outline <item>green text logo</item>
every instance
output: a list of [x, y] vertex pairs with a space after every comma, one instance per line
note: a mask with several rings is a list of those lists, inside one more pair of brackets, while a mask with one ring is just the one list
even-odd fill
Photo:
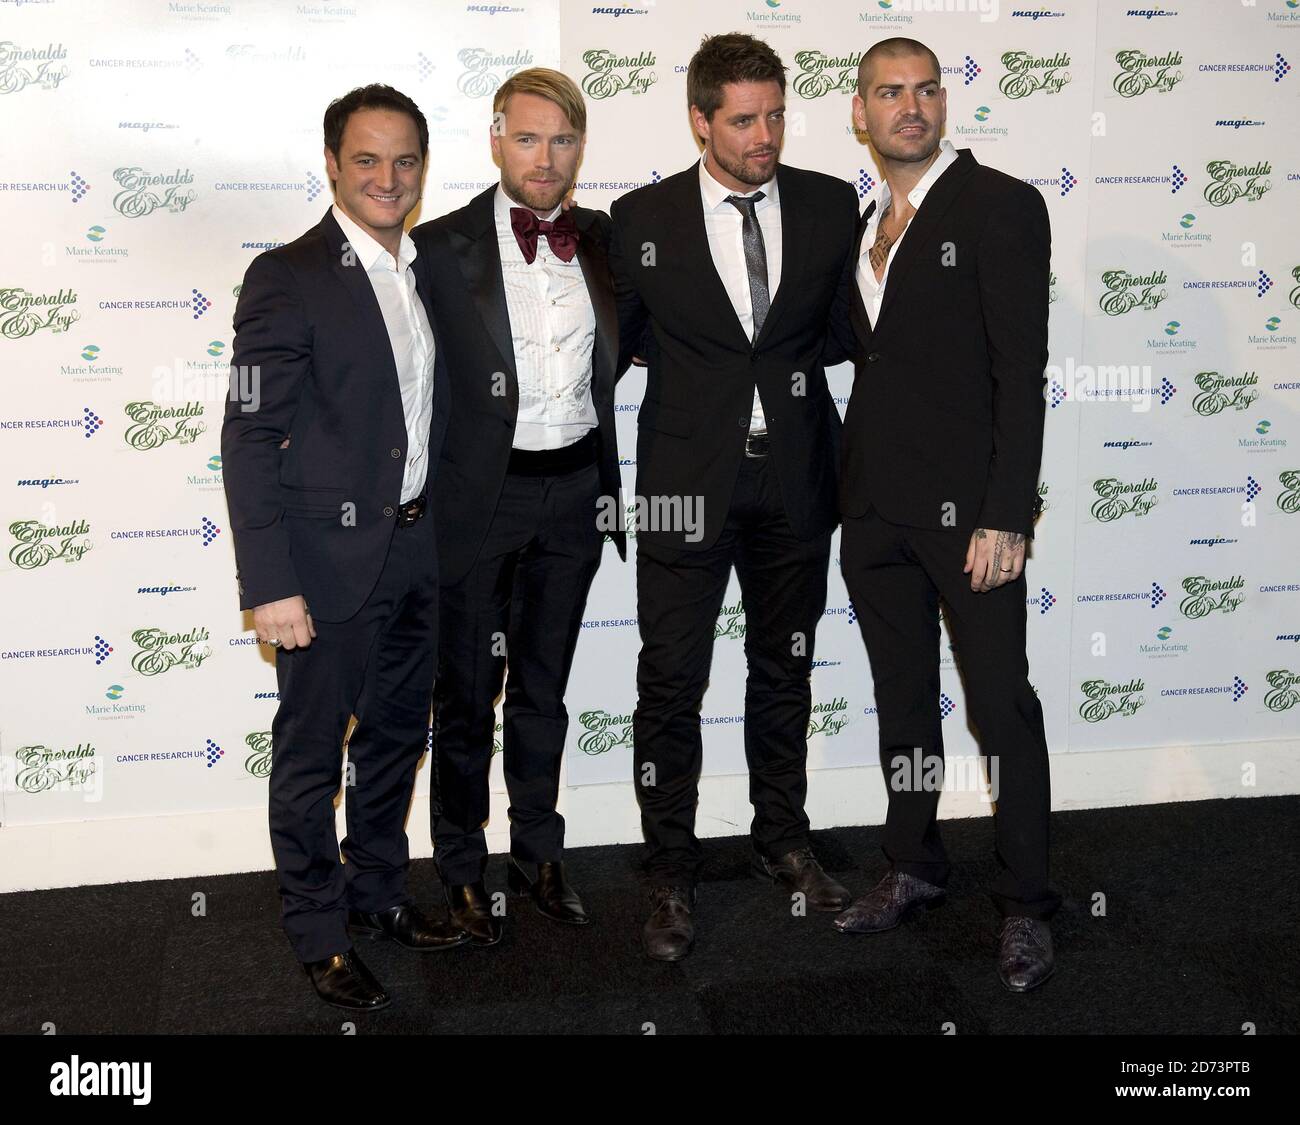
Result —
[[243, 764], [249, 774], [255, 777], [264, 778], [269, 776], [272, 763], [272, 731], [252, 732], [245, 736], [245, 742], [251, 751]]
[[79, 311], [71, 307], [79, 299], [74, 291], [62, 289], [55, 293], [35, 294], [20, 287], [0, 289], [0, 335], [9, 339], [22, 339], [46, 328], [56, 334], [66, 331], [69, 326], [80, 319]]
[[1277, 712], [1288, 710], [1300, 703], [1300, 674], [1283, 669], [1269, 672], [1266, 678], [1272, 689], [1265, 695], [1265, 705], [1269, 710]]
[[1113, 87], [1120, 96], [1127, 98], [1138, 96], [1150, 90], [1163, 93], [1171, 90], [1183, 77], [1181, 70], [1172, 70], [1183, 63], [1181, 52], [1172, 51], [1162, 55], [1150, 56], [1139, 50], [1122, 50], [1114, 56], [1122, 71], [1113, 79]]
[[1071, 79], [1069, 73], [1064, 68], [1071, 64], [1068, 53], [1061, 52], [1049, 57], [1036, 56], [1027, 51], [1017, 50], [1004, 53], [1001, 57], [1001, 61], [1007, 72], [999, 82], [999, 89], [1008, 98], [1019, 99], [1029, 96], [1040, 90], [1048, 94], [1058, 93]]
[[590, 755], [603, 754], [616, 747], [633, 745], [632, 715], [612, 715], [602, 710], [592, 710], [580, 714], [579, 721], [584, 731], [578, 738], [578, 749]]
[[20, 790], [32, 794], [44, 792], [57, 788], [82, 789], [90, 787], [96, 772], [95, 748], [88, 744], [79, 744], [74, 750], [59, 750], [40, 745], [21, 746], [14, 754], [19, 766], [14, 782]]
[[581, 80], [582, 91], [589, 97], [599, 100], [608, 98], [625, 91], [634, 94], [644, 94], [657, 80], [657, 74], [651, 69], [656, 63], [656, 56], [648, 50], [628, 57], [605, 49], [593, 49], [583, 53], [583, 62], [591, 72]]
[[132, 641], [139, 650], [131, 659], [131, 667], [141, 675], [152, 676], [164, 673], [174, 668], [197, 669], [211, 654], [211, 649], [207, 642], [210, 633], [205, 627], [199, 626], [184, 633], [169, 633], [159, 628], [148, 628], [137, 630], [132, 634]]
[[1158, 483], [1153, 477], [1134, 483], [1123, 482], [1117, 478], [1104, 478], [1095, 481], [1093, 486], [1098, 498], [1092, 503], [1091, 515], [1100, 522], [1111, 522], [1131, 513], [1136, 518], [1148, 514], [1158, 501]]
[[829, 56], [818, 50], [797, 51], [794, 58], [800, 73], [792, 80], [792, 86], [796, 94], [805, 99], [815, 99], [837, 90], [843, 94], [856, 93], [857, 69], [862, 57], [861, 51], [841, 56]]
[[16, 521], [9, 526], [9, 532], [17, 542], [9, 551], [9, 561], [22, 570], [34, 570], [58, 559], [70, 563], [80, 561], [93, 546], [89, 538], [90, 524], [82, 518], [62, 525], [47, 526], [35, 520]]
[[1190, 619], [1198, 619], [1215, 612], [1229, 614], [1236, 611], [1245, 600], [1241, 592], [1245, 585], [1243, 576], [1238, 575], [1227, 579], [1215, 580], [1202, 576], [1186, 577], [1182, 583], [1186, 596], [1180, 604], [1180, 612]]
[[151, 401], [139, 401], [126, 404], [125, 413], [132, 422], [124, 434], [127, 444], [139, 451], [153, 450], [170, 441], [184, 446], [193, 443], [207, 428], [202, 418], [204, 407], [202, 401], [192, 401], [176, 407], [161, 407]]
[[1126, 270], [1113, 270], [1102, 273], [1102, 280], [1105, 290], [1100, 299], [1100, 308], [1106, 315], [1115, 316], [1122, 315], [1136, 308], [1153, 311], [1169, 295], [1164, 287], [1168, 277], [1162, 269], [1143, 275], [1135, 275]]
[[1262, 178], [1273, 172], [1269, 161], [1262, 161], [1253, 165], [1239, 166], [1228, 160], [1214, 160], [1205, 165], [1211, 181], [1204, 190], [1204, 197], [1213, 207], [1226, 206], [1238, 200], [1257, 201], [1271, 188], [1271, 182]]
[[1260, 396], [1255, 388], [1260, 380], [1254, 372], [1246, 372], [1239, 376], [1223, 376], [1216, 372], [1201, 372], [1196, 375], [1195, 382], [1200, 391], [1193, 399], [1193, 409], [1202, 416], [1212, 416], [1230, 408], [1239, 411], [1246, 410]]
[[1145, 704], [1145, 697], [1139, 693], [1145, 690], [1144, 680], [1137, 678], [1123, 684], [1113, 684], [1101, 679], [1085, 681], [1080, 687], [1086, 701], [1079, 707], [1079, 715], [1086, 721], [1092, 723], [1103, 721], [1115, 715], [1131, 717]]

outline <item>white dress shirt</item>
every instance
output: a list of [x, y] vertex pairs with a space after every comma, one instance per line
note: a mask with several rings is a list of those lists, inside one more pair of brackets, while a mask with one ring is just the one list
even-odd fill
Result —
[[[870, 206], [871, 199], [876, 202], [876, 207], [866, 226], [859, 248], [860, 254], [856, 274], [858, 287], [873, 329], [883, 303], [890, 267], [906, 233], [907, 226], [891, 246], [881, 280], [877, 282], [870, 260], [870, 250], [876, 238], [881, 218], [890, 202], [891, 196], [888, 181], [882, 181], [865, 206]], [[939, 155], [906, 198], [915, 211], [919, 209], [929, 190], [946, 169], [957, 159], [957, 153], [951, 142], [945, 139], [940, 142]]]
[[[519, 400], [513, 448], [535, 451], [557, 449], [573, 444], [598, 425], [590, 388], [596, 324], [594, 310], [577, 254], [567, 263], [555, 255], [546, 236], [538, 235], [536, 256], [532, 264], [526, 262], [511, 227], [510, 208], [522, 206], [509, 198], [499, 184], [495, 194], [495, 220], [519, 389]], [[544, 219], [552, 223], [562, 210], [558, 207]]]
[[335, 204], [331, 211], [365, 271], [375, 294], [386, 328], [397, 372], [407, 438], [406, 458], [400, 499], [403, 504], [418, 497], [424, 491], [428, 466], [428, 444], [432, 413], [435, 348], [434, 337], [423, 303], [418, 295], [412, 264], [418, 253], [412, 239], [403, 231], [397, 260]]
[[[755, 212], [763, 240], [767, 266], [769, 307], [775, 299], [780, 280], [782, 259], [782, 235], [780, 205], [776, 178], [748, 192], [734, 192], [717, 181], [707, 167], [706, 157], [701, 157], [699, 175], [706, 231], [713, 262], [745, 334], [752, 341], [754, 337], [751, 296], [743, 243], [743, 212], [726, 200], [730, 195], [749, 196], [758, 191], [763, 191], [766, 197], [755, 205]], [[752, 405], [750, 433], [765, 432], [766, 424], [758, 390], [756, 385]]]

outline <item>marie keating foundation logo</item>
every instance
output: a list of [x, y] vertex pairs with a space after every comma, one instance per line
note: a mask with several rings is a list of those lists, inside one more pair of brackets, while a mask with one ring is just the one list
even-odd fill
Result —
[[1135, 309], [1154, 310], [1168, 297], [1167, 274], [1162, 270], [1156, 270], [1144, 275], [1131, 273], [1126, 270], [1109, 270], [1102, 273], [1104, 291], [1099, 300], [1100, 311], [1109, 316], [1123, 315]]
[[17, 93], [30, 87], [47, 90], [57, 89], [70, 72], [65, 62], [67, 51], [62, 43], [51, 44], [38, 48], [24, 47], [12, 41], [0, 41], [0, 95]]
[[1260, 377], [1252, 371], [1238, 376], [1225, 376], [1215, 372], [1200, 372], [1194, 377], [1199, 393], [1193, 398], [1192, 405], [1197, 414], [1207, 417], [1219, 414], [1230, 408], [1236, 411], [1246, 411], [1259, 397], [1258, 385]]
[[1125, 683], [1114, 684], [1102, 679], [1089, 680], [1082, 683], [1080, 689], [1085, 698], [1078, 710], [1080, 717], [1090, 723], [1101, 722], [1114, 716], [1131, 717], [1145, 704], [1145, 682], [1140, 676]]
[[204, 626], [197, 626], [185, 633], [170, 633], [158, 628], [139, 629], [132, 633], [132, 641], [139, 651], [131, 658], [131, 667], [142, 676], [155, 676], [176, 668], [197, 669], [211, 654], [211, 646], [207, 644], [210, 634]]
[[1228, 160], [1215, 160], [1207, 163], [1206, 170], [1212, 181], [1204, 188], [1204, 198], [1213, 206], [1220, 207], [1229, 205], [1239, 200], [1251, 202], [1257, 201], [1272, 188], [1271, 181], [1264, 178], [1273, 173], [1271, 163], [1265, 160], [1251, 165], [1238, 165]]
[[1061, 52], [1051, 56], [1038, 56], [1029, 51], [1013, 50], [1002, 54], [1001, 62], [1007, 72], [999, 81], [999, 90], [1007, 97], [1014, 100], [1024, 98], [1041, 91], [1047, 94], [1057, 94], [1072, 78], [1066, 69], [1071, 63], [1069, 53]]
[[151, 401], [140, 401], [126, 404], [124, 410], [131, 423], [124, 433], [125, 442], [136, 451], [150, 451], [170, 442], [180, 445], [191, 444], [208, 429], [202, 418], [205, 408], [201, 401], [193, 401], [177, 406], [162, 407]]
[[828, 55], [818, 50], [797, 51], [793, 59], [800, 72], [794, 78], [791, 85], [797, 95], [805, 99], [816, 99], [835, 91], [846, 95], [856, 93], [858, 68], [863, 52], [857, 52], [841, 55]]
[[1183, 58], [1181, 52], [1174, 50], [1161, 55], [1149, 55], [1135, 48], [1118, 51], [1115, 59], [1121, 69], [1112, 82], [1114, 90], [1123, 98], [1132, 98], [1148, 92], [1166, 93], [1183, 80], [1182, 70], [1173, 69], [1182, 66]]
[[89, 537], [90, 525], [84, 518], [57, 525], [48, 526], [36, 520], [22, 520], [11, 523], [8, 530], [15, 541], [8, 554], [9, 561], [20, 570], [34, 570], [60, 559], [68, 563], [80, 562], [93, 545]]
[[1186, 596], [1180, 603], [1179, 610], [1188, 619], [1199, 619], [1216, 612], [1227, 614], [1235, 612], [1245, 600], [1241, 592], [1245, 586], [1243, 575], [1235, 575], [1229, 578], [1217, 580], [1201, 576], [1186, 577], [1182, 584]]
[[715, 639], [743, 639], [746, 634], [746, 626], [743, 599], [730, 606], [724, 604], [721, 608], [716, 622], [714, 635]]
[[61, 289], [54, 293], [32, 293], [22, 288], [0, 288], [0, 336], [9, 339], [22, 339], [46, 328], [56, 335], [65, 331], [80, 319], [80, 313], [74, 306], [78, 300], [77, 292], [69, 289]]
[[1265, 695], [1264, 704], [1270, 710], [1276, 712], [1286, 711], [1300, 704], [1300, 674], [1283, 669], [1267, 672], [1266, 679], [1272, 689]]
[[848, 725], [849, 719], [847, 698], [837, 697], [825, 703], [817, 703], [812, 706], [806, 736], [825, 735], [829, 737], [837, 735]]
[[1149, 477], [1137, 482], [1126, 482], [1113, 477], [1096, 480], [1093, 485], [1097, 498], [1091, 506], [1091, 515], [1099, 522], [1106, 523], [1115, 521], [1130, 514], [1137, 518], [1147, 515], [1158, 502], [1158, 481]]
[[1277, 495], [1276, 502], [1279, 510], [1288, 514], [1295, 514], [1300, 511], [1300, 469], [1285, 470], [1279, 475], [1278, 480], [1283, 487], [1283, 491]]
[[152, 174], [137, 166], [115, 168], [114, 179], [121, 190], [114, 196], [112, 207], [127, 218], [143, 217], [163, 208], [172, 213], [182, 213], [196, 197], [196, 193], [189, 185], [194, 182], [194, 174], [188, 169], [166, 174]]
[[596, 100], [602, 100], [623, 92], [642, 95], [658, 80], [653, 68], [656, 63], [656, 56], [648, 50], [635, 55], [621, 55], [607, 49], [593, 49], [583, 52], [582, 60], [589, 72], [581, 81], [581, 87], [585, 95]]
[[97, 779], [97, 759], [94, 745], [78, 743], [74, 749], [57, 749], [38, 744], [19, 747], [14, 754], [17, 769], [14, 779], [16, 787], [25, 793], [36, 794], [58, 789], [67, 790], [94, 790]]
[[477, 98], [490, 97], [503, 82], [520, 68], [531, 66], [535, 60], [532, 52], [522, 48], [510, 53], [494, 53], [482, 47], [467, 47], [457, 52], [457, 59], [464, 70], [457, 80], [456, 85], [459, 92], [466, 97]]
[[578, 739], [578, 749], [589, 756], [603, 754], [617, 747], [633, 747], [632, 715], [628, 714], [618, 715], [601, 710], [592, 710], [580, 713], [579, 720], [583, 732]]
[[268, 730], [247, 734], [244, 740], [250, 751], [244, 762], [244, 769], [252, 776], [258, 778], [270, 777], [272, 761], [272, 732]]

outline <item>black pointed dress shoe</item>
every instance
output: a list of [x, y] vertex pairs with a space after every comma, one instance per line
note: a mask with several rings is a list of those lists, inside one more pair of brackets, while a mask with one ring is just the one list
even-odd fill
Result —
[[501, 940], [502, 932], [502, 921], [492, 913], [492, 903], [482, 880], [469, 884], [449, 885], [445, 887], [451, 923], [467, 934], [470, 944], [482, 947], [494, 945]]
[[391, 1004], [391, 998], [369, 971], [353, 949], [321, 960], [301, 963], [319, 998], [335, 1007], [351, 1011], [376, 1011]]
[[694, 941], [694, 927], [691, 913], [696, 897], [694, 888], [682, 886], [660, 885], [650, 889], [651, 914], [643, 929], [643, 940], [647, 955], [652, 959], [671, 962], [679, 961], [689, 953]]
[[999, 938], [998, 975], [1003, 985], [1011, 991], [1026, 992], [1039, 986], [1052, 976], [1055, 970], [1054, 953], [1049, 924], [1044, 921], [1026, 917], [1009, 916], [1004, 920]]
[[537, 879], [531, 880], [515, 858], [511, 855], [508, 859], [508, 885], [511, 892], [517, 894], [529, 894], [537, 911], [552, 920], [573, 925], [587, 925], [590, 920], [578, 895], [566, 881], [562, 862], [537, 863]]
[[946, 896], [944, 889], [908, 874], [891, 870], [868, 894], [852, 903], [832, 924], [843, 933], [874, 933], [892, 930], [908, 918], [942, 904]]
[[406, 948], [422, 952], [449, 949], [467, 943], [469, 938], [465, 931], [448, 922], [430, 920], [413, 903], [404, 903], [379, 912], [364, 912], [353, 909], [349, 911], [348, 926], [355, 932], [374, 938], [387, 938]]
[[851, 897], [848, 890], [828, 876], [814, 856], [810, 848], [806, 847], [791, 851], [772, 861], [756, 852], [754, 870], [756, 875], [781, 884], [791, 892], [804, 894], [807, 905], [818, 911], [841, 911], [848, 906]]

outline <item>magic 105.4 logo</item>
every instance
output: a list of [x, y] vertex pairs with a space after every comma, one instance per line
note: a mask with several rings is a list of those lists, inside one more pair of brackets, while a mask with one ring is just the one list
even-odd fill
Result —
[[610, 50], [601, 48], [583, 52], [582, 59], [589, 72], [581, 81], [581, 88], [586, 96], [596, 100], [602, 100], [624, 92], [643, 95], [657, 80], [657, 73], [652, 69], [656, 64], [656, 56], [647, 50], [635, 55], [620, 55]]
[[46, 525], [37, 520], [18, 520], [9, 525], [9, 534], [16, 540], [8, 553], [9, 561], [20, 570], [36, 570], [58, 560], [70, 563], [80, 562], [94, 545], [89, 537], [91, 527], [86, 519], [76, 519], [62, 524]]
[[631, 747], [633, 743], [632, 715], [628, 714], [619, 715], [600, 710], [583, 711], [578, 717], [582, 732], [578, 739], [578, 749], [589, 755], [600, 755], [618, 747]]
[[22, 339], [46, 328], [56, 335], [65, 331], [80, 319], [80, 313], [74, 306], [78, 300], [77, 292], [69, 289], [61, 289], [53, 293], [33, 293], [23, 288], [13, 287], [0, 289], [0, 336], [9, 339]]
[[1145, 703], [1145, 682], [1140, 676], [1125, 683], [1114, 684], [1099, 678], [1083, 682], [1079, 687], [1085, 698], [1078, 710], [1079, 716], [1089, 723], [1101, 722], [1115, 716], [1132, 717]]

